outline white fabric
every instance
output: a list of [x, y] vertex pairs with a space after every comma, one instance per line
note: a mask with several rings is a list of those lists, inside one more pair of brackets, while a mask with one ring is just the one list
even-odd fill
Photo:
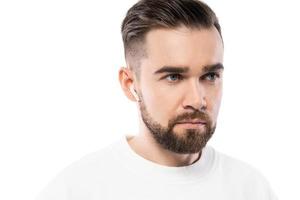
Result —
[[209, 200], [276, 200], [277, 198], [273, 192], [268, 182], [258, 170], [243, 162], [216, 151], [212, 147], [208, 145], [204, 148], [200, 159], [191, 165], [182, 167], [170, 167], [161, 165], [145, 159], [134, 152], [129, 145], [126, 139], [130, 135], [126, 135], [118, 141], [96, 152], [92, 153], [73, 163], [59, 173], [56, 178], [51, 181], [38, 196], [35, 200], [117, 200], [121, 199], [132, 200], [198, 200], [202, 199]]

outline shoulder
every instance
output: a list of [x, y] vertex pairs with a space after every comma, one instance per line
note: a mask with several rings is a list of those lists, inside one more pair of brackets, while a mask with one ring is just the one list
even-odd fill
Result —
[[229, 155], [215, 150], [215, 151], [217, 155], [219, 164], [219, 168], [226, 174], [230, 176], [236, 176], [242, 178], [246, 178], [258, 180], [262, 181], [266, 181], [264, 176], [258, 168], [251, 164], [238, 158]]
[[39, 194], [35, 200], [48, 200], [53, 199], [62, 200], [71, 199], [73, 195], [83, 197], [82, 199], [88, 199], [85, 195], [89, 194], [93, 191], [94, 187], [98, 187], [105, 188], [105, 182], [109, 177], [109, 172], [114, 164], [114, 159], [111, 158], [112, 154], [111, 152], [114, 145], [110, 144], [94, 152], [89, 153], [70, 164], [61, 170], [46, 186]]
[[218, 158], [218, 172], [219, 172], [218, 176], [223, 180], [225, 185], [238, 189], [244, 192], [245, 196], [251, 196], [256, 195], [263, 199], [277, 199], [277, 198], [273, 191], [269, 182], [263, 173], [256, 167], [242, 160], [233, 157], [215, 150], [216, 154]]
[[114, 159], [112, 159], [114, 147], [115, 147], [115, 144], [111, 144], [96, 150], [98, 151], [91, 152], [81, 157], [66, 167], [61, 171], [61, 174], [66, 174], [64, 175], [69, 177], [67, 178], [76, 177], [80, 177], [80, 175], [82, 175], [87, 178], [89, 178], [89, 176], [95, 176], [95, 174], [103, 172], [105, 173], [105, 171], [110, 169], [113, 164], [114, 166]]
[[229, 173], [238, 172], [238, 173], [249, 174], [261, 174], [261, 172], [255, 167], [251, 164], [238, 158], [236, 158], [227, 154], [216, 151], [217, 156], [218, 154], [219, 162], [220, 166], [224, 169], [223, 170]]

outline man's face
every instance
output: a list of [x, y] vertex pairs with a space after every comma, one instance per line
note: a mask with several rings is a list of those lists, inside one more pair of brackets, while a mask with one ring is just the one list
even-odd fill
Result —
[[[138, 94], [141, 100], [140, 104], [140, 110], [144, 124], [152, 135], [156, 142], [160, 144], [164, 148], [177, 153], [195, 153], [201, 151], [214, 132], [222, 94], [222, 78], [223, 46], [221, 38], [219, 34], [215, 28], [205, 29], [190, 29], [185, 27], [181, 27], [176, 29], [156, 29], [147, 33], [145, 46], [146, 44], [147, 57], [141, 61], [141, 69], [140, 80], [138, 86]], [[192, 124], [182, 122], [194, 122]]]

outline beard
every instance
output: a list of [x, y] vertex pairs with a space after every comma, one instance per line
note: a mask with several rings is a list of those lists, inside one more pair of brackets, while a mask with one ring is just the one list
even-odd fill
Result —
[[[206, 145], [208, 141], [212, 136], [215, 131], [217, 124], [213, 125], [211, 120], [207, 113], [198, 110], [192, 113], [185, 113], [175, 117], [169, 120], [167, 127], [163, 126], [157, 122], [152, 118], [147, 110], [146, 106], [144, 103], [142, 95], [140, 93], [140, 102], [139, 102], [142, 119], [145, 124], [151, 133], [156, 142], [162, 146], [163, 148], [175, 153], [184, 154], [199, 153]], [[177, 134], [179, 133], [174, 132], [174, 128], [180, 121], [185, 120], [192, 120], [196, 119], [205, 121], [204, 130], [196, 129], [186, 129], [183, 133]]]

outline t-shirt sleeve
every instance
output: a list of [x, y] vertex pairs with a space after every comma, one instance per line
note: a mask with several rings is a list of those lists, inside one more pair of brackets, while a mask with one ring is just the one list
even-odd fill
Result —
[[257, 171], [258, 180], [260, 180], [258, 184], [256, 185], [261, 188], [261, 199], [266, 200], [278, 200], [278, 198], [273, 189], [271, 186], [270, 182], [267, 179], [260, 171]]
[[267, 186], [267, 196], [269, 196], [265, 199], [270, 200], [278, 200], [278, 198], [274, 191], [273, 190], [269, 182], [266, 180], [267, 184], [266, 182]]
[[68, 200], [68, 197], [67, 186], [65, 182], [64, 174], [60, 173], [54, 179], [48, 183], [46, 187], [38, 194], [35, 200]]

